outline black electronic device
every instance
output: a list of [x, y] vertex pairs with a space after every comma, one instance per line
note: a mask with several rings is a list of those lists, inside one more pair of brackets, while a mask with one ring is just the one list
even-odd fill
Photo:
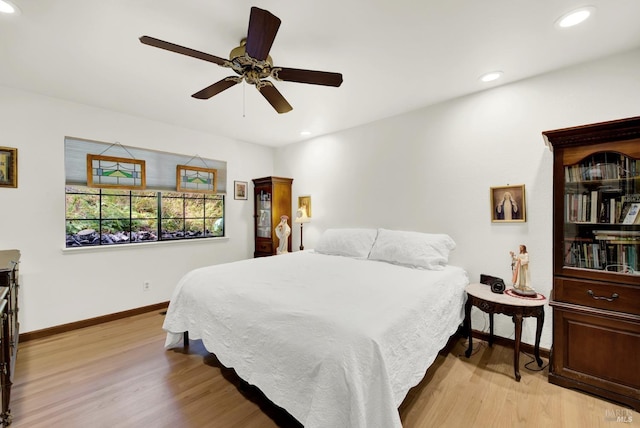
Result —
[[489, 275], [481, 274], [480, 277], [480, 283], [488, 285], [491, 287], [491, 291], [498, 294], [502, 294], [506, 287], [503, 279]]

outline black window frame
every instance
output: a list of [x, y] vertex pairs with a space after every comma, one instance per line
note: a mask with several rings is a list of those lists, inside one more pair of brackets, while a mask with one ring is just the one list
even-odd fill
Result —
[[[220, 238], [226, 236], [224, 223], [226, 205], [225, 194], [213, 193], [195, 193], [157, 190], [140, 190], [93, 188], [88, 186], [67, 184], [65, 188], [65, 222], [66, 248], [106, 246], [187, 240]], [[109, 213], [105, 206], [106, 198], [128, 198], [128, 204], [121, 204], [119, 208], [128, 205], [128, 215], [108, 217]], [[82, 215], [69, 216], [70, 195], [75, 195], [74, 203], [78, 202], [77, 198], [84, 199], [91, 205], [91, 199], [97, 200], [92, 214], [88, 208]], [[134, 211], [133, 199], [146, 198], [155, 199], [155, 216], [141, 216]], [[163, 199], [177, 201], [182, 200], [181, 216], [165, 217]], [[187, 203], [195, 203], [196, 207], [199, 201], [202, 205], [202, 216], [194, 216], [187, 208]], [[181, 220], [182, 228], [169, 230], [165, 228], [174, 220]], [[200, 231], [195, 231], [187, 227], [187, 224], [202, 221]], [[155, 228], [146, 227], [141, 230], [136, 227], [145, 222], [155, 224]], [[212, 203], [218, 207], [211, 207]]]

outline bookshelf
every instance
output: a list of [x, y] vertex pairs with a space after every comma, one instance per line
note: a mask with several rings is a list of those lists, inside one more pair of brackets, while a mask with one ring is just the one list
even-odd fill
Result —
[[640, 216], [638, 212], [640, 208], [640, 160], [618, 152], [595, 152], [573, 165], [564, 165], [564, 266], [587, 269], [602, 270], [627, 274], [640, 273], [640, 263], [638, 257], [640, 250]]
[[553, 182], [553, 289], [549, 304], [553, 311], [553, 343], [550, 366], [549, 382], [584, 391], [640, 410], [640, 372], [638, 362], [640, 351], [640, 197], [640, 117], [626, 119], [542, 132], [546, 142], [554, 155]]

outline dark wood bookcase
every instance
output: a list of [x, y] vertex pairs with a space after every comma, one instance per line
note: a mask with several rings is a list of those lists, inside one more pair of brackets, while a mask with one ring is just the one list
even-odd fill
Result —
[[543, 132], [543, 136], [554, 154], [553, 179], [553, 288], [550, 304], [553, 310], [553, 343], [549, 377], [551, 383], [584, 391], [640, 410], [640, 214], [633, 213], [640, 205], [640, 117], [618, 120]]
[[[281, 216], [286, 215], [289, 219], [289, 226], [291, 226], [292, 216], [292, 185], [293, 179], [273, 176], [261, 178], [253, 179], [254, 187], [254, 204], [255, 246], [254, 257], [261, 257], [275, 255], [279, 242], [276, 233], [276, 227], [280, 221]], [[289, 235], [288, 242], [289, 251], [291, 251], [291, 235]]]

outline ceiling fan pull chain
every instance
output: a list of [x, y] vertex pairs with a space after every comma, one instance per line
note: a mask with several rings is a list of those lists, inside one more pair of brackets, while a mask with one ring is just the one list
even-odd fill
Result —
[[243, 79], [243, 118], [245, 117], [246, 109], [246, 94], [245, 90], [246, 86], [246, 81], [245, 83]]

